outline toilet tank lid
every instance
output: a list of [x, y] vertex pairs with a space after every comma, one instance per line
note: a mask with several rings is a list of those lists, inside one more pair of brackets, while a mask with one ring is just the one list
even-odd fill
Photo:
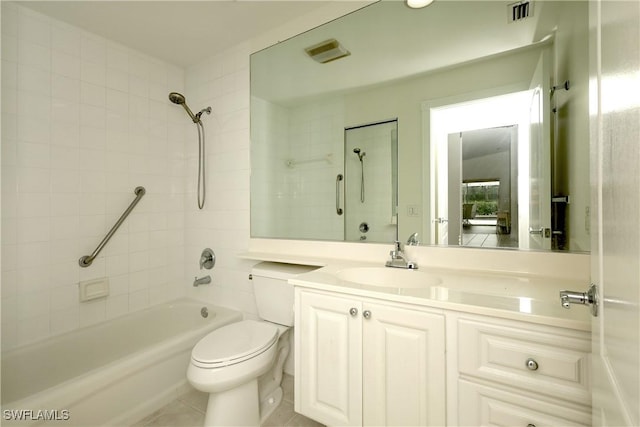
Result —
[[263, 277], [278, 279], [282, 279], [284, 280], [292, 278], [298, 275], [312, 271], [321, 267], [315, 266], [294, 264], [271, 262], [262, 262], [252, 267], [252, 276]]

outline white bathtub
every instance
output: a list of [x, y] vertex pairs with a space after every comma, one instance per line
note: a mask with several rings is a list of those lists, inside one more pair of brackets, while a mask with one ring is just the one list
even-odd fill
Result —
[[[13, 425], [15, 420], [9, 420], [21, 415], [29, 420], [14, 423], [18, 425], [47, 425], [51, 423], [34, 420], [48, 417], [60, 419], [51, 424], [66, 426], [127, 426], [175, 398], [186, 385], [186, 372], [191, 350], [197, 341], [211, 330], [242, 319], [241, 313], [228, 309], [185, 299], [157, 306], [103, 323], [84, 328], [17, 349], [2, 354], [2, 425]], [[200, 312], [206, 305], [209, 316], [203, 319]], [[14, 412], [21, 410], [33, 412]]]

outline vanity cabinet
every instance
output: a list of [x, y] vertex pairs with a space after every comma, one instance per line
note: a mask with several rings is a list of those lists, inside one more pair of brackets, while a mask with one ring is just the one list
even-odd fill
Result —
[[591, 345], [590, 336], [587, 332], [483, 316], [462, 315], [458, 313], [447, 314], [448, 330], [447, 334], [452, 352], [448, 361], [451, 365], [450, 398], [456, 398], [457, 405], [450, 405], [449, 424], [475, 426], [521, 425], [534, 426], [564, 425], [568, 426], [591, 425], [590, 357]]
[[374, 299], [296, 288], [295, 367], [295, 411], [327, 425], [357, 426], [362, 425], [418, 425], [445, 425], [446, 402], [445, 395], [445, 328], [444, 315], [439, 312], [408, 305], [383, 302]]

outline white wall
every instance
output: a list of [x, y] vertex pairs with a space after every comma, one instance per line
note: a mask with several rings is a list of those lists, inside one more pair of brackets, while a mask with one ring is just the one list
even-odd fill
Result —
[[[249, 316], [256, 315], [252, 284], [248, 277], [252, 262], [240, 260], [236, 255], [247, 250], [250, 230], [249, 204], [250, 199], [249, 64], [249, 44], [243, 44], [206, 59], [201, 63], [188, 69], [186, 73], [186, 96], [191, 108], [198, 111], [207, 106], [212, 106], [213, 112], [202, 120], [206, 131], [207, 163], [207, 194], [204, 209], [198, 210], [196, 201], [197, 173], [197, 133], [194, 125], [187, 139], [187, 169], [186, 184], [188, 195], [185, 202], [185, 270], [187, 295], [216, 304], [237, 309]], [[199, 270], [198, 263], [201, 251], [207, 247], [212, 248], [218, 258], [213, 270]], [[193, 277], [211, 274], [212, 284], [196, 288], [192, 287]]]
[[[363, 2], [337, 2], [221, 54], [207, 56], [205, 47], [203, 62], [186, 71], [10, 2], [2, 2], [2, 243], [1, 260], [2, 346], [4, 350], [186, 295], [242, 310], [248, 317], [256, 314], [253, 292], [248, 276], [252, 262], [238, 260], [237, 253], [247, 250], [249, 240], [249, 53], [361, 7]], [[203, 117], [207, 140], [207, 200], [203, 212], [196, 208], [197, 164], [197, 130], [181, 108], [168, 102], [167, 96], [172, 90], [184, 93], [192, 110], [211, 105], [214, 114]], [[93, 250], [133, 199], [133, 189], [141, 184], [148, 190], [146, 195], [90, 268], [80, 269], [77, 259]], [[107, 276], [110, 280], [111, 296], [91, 303], [78, 303], [78, 281]], [[202, 248], [211, 247], [218, 255], [215, 270], [203, 272], [197, 267]], [[208, 273], [213, 276], [213, 284], [196, 289], [191, 286], [194, 277]]]
[[566, 80], [570, 80], [570, 91], [559, 90], [554, 94], [553, 101], [557, 109], [556, 117], [557, 121], [554, 152], [555, 162], [554, 179], [556, 183], [553, 195], [570, 195], [567, 220], [569, 225], [568, 248], [572, 251], [590, 251], [589, 217], [586, 212], [590, 207], [589, 175], [590, 154], [589, 143], [589, 110], [588, 39], [589, 35], [588, 20], [588, 5], [576, 3], [566, 2], [562, 6], [571, 12], [554, 15], [560, 29], [556, 35], [555, 52], [555, 82], [560, 85]]
[[[184, 223], [184, 115], [167, 102], [168, 91], [183, 91], [184, 73], [178, 68], [12, 3], [2, 3], [2, 350], [74, 329], [183, 295]], [[133, 189], [141, 184], [148, 192], [90, 268], [79, 268], [77, 259], [92, 252], [134, 197]], [[78, 281], [107, 276], [110, 281], [111, 294], [108, 298], [82, 304], [78, 302]]]

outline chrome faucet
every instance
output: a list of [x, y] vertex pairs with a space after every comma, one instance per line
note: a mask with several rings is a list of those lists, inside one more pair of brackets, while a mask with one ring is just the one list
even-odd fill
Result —
[[401, 242], [396, 240], [394, 243], [394, 250], [390, 251], [390, 255], [391, 259], [387, 261], [385, 265], [388, 267], [398, 268], [413, 269], [417, 269], [418, 267], [417, 263], [408, 259], [403, 252], [403, 246]]
[[193, 287], [194, 286], [195, 287], [206, 284], [210, 284], [211, 283], [211, 279], [210, 275], [208, 275], [201, 278], [194, 277]]
[[407, 245], [411, 246], [415, 246], [419, 245], [419, 242], [418, 233], [416, 232], [409, 236], [409, 237], [407, 241]]

